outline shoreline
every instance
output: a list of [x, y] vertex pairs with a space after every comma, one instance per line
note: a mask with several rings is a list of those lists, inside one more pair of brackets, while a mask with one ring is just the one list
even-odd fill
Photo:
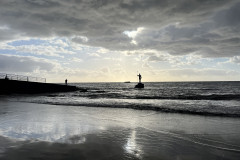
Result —
[[[227, 117], [214, 117], [169, 113], [165, 113], [153, 111], [127, 109], [119, 108], [109, 108], [87, 107], [56, 105], [39, 104], [19, 102], [0, 101], [1, 110], [0, 113], [0, 158], [9, 159], [19, 157], [16, 159], [29, 159], [33, 158], [52, 159], [56, 156], [59, 158], [70, 158], [75, 155], [75, 159], [83, 158], [88, 159], [97, 159], [101, 158], [110, 159], [159, 159], [160, 156], [164, 159], [195, 159], [237, 159], [240, 155], [240, 140], [239, 136], [240, 130], [240, 119]], [[31, 151], [32, 154], [22, 154]]]
[[[153, 106], [146, 104], [143, 106], [139, 105], [141, 104], [134, 106], [134, 105], [116, 102], [114, 106], [112, 104], [108, 104], [102, 103], [104, 104], [96, 103], [92, 103], [88, 102], [86, 103], [85, 101], [76, 103], [74, 101], [69, 103], [70, 102], [43, 102], [25, 101], [21, 101], [21, 103], [27, 103], [49, 105], [69, 106], [82, 107], [97, 108], [101, 108], [126, 109], [130, 109], [142, 111], [154, 111], [162, 113], [177, 114], [202, 116], [215, 117], [221, 117], [238, 118], [236, 119], [240, 118], [240, 113], [225, 113], [217, 112], [201, 111], [203, 110], [197, 111], [184, 109], [178, 108], [170, 108], [162, 106], [160, 107]], [[176, 100], [160, 100], [162, 101], [169, 102], [174, 101]], [[187, 101], [189, 100], [179, 100], [183, 102]], [[19, 102], [15, 100], [14, 100], [11, 102]], [[183, 105], [184, 105], [184, 103], [180, 104]], [[111, 99], [112, 101], [115, 99]]]

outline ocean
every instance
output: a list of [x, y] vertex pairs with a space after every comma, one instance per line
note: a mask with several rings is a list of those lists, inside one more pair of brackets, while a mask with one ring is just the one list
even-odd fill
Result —
[[23, 160], [42, 159], [46, 160], [71, 159], [90, 159], [94, 160], [103, 159], [117, 159], [130, 160], [134, 159], [145, 160], [156, 160], [160, 159], [169, 160], [200, 160], [204, 159], [239, 160], [240, 154], [240, 82], [165, 82], [147, 83], [146, 81], [144, 89], [134, 89], [135, 83], [82, 83], [68, 84], [87, 89], [87, 93], [79, 91], [63, 93], [51, 93], [28, 95], [14, 95], [0, 96], [0, 160], [10, 160], [14, 159]]
[[77, 92], [59, 93], [37, 95], [28, 95], [23, 97], [19, 96], [18, 100], [26, 102], [45, 104], [65, 105], [72, 106], [100, 107], [123, 108], [129, 108], [141, 110], [151, 110], [163, 112], [177, 113], [194, 114], [221, 116], [240, 117], [240, 82], [145, 82], [145, 89], [135, 89], [134, 87], [137, 83], [75, 83], [69, 85], [75, 85], [78, 87], [87, 89], [87, 92], [75, 91]]

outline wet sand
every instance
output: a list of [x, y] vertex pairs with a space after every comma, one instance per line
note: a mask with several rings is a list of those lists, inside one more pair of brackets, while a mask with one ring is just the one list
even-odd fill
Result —
[[196, 160], [205, 159], [239, 159], [240, 155], [240, 118], [201, 116], [182, 114], [164, 113], [153, 111], [143, 111], [130, 109], [112, 108], [97, 108], [91, 107], [51, 105], [16, 102], [10, 102], [7, 100], [0, 100], [0, 159], [9, 160], [16, 159], [20, 160], [37, 159], [136, 159], [192, 159]]

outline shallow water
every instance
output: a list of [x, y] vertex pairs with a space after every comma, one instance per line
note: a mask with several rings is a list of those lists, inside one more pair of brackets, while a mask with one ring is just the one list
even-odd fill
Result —
[[2, 99], [0, 102], [0, 159], [239, 159], [240, 155], [240, 118], [203, 116], [172, 113], [165, 113], [148, 110], [138, 110], [119, 108], [106, 108], [54, 105], [14, 102]]
[[17, 98], [17, 101], [59, 105], [78, 106], [100, 107], [123, 108], [129, 108], [141, 110], [150, 110], [173, 113], [197, 114], [200, 115], [225, 116], [232, 117], [240, 117], [240, 82], [168, 82], [158, 82], [154, 83], [145, 83], [145, 89], [134, 89], [135, 83], [81, 83], [71, 84], [89, 90], [86, 92], [78, 92], [80, 91], [65, 93], [59, 93], [35, 95], [15, 96], [11, 97], [14, 102]]

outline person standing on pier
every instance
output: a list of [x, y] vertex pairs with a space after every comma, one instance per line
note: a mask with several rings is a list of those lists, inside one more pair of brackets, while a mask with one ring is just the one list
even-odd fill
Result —
[[5, 80], [9, 80], [9, 79], [6, 74], [5, 79]]
[[65, 81], [65, 85], [67, 85], [67, 80], [68, 82], [67, 78]]

